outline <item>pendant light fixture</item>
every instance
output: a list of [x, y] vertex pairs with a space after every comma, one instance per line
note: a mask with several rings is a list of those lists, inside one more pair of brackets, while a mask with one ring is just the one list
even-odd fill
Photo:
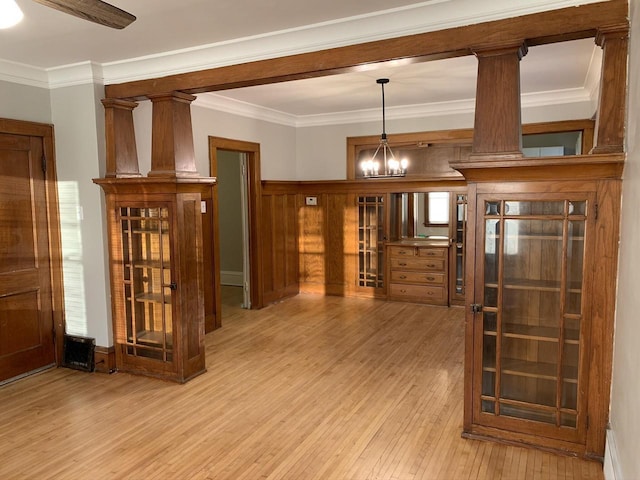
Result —
[[408, 159], [397, 160], [388, 144], [385, 123], [385, 108], [384, 85], [390, 82], [388, 78], [380, 78], [375, 81], [381, 85], [382, 99], [382, 133], [380, 142], [373, 155], [370, 159], [363, 160], [360, 166], [362, 170], [364, 178], [374, 178], [405, 177], [408, 165]]

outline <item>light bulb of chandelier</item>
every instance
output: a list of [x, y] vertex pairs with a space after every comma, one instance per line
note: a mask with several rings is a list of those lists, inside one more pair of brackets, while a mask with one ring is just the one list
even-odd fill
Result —
[[23, 18], [23, 13], [19, 7], [14, 0], [0, 0], [0, 29], [10, 28], [20, 22]]
[[403, 158], [400, 163], [401, 169], [404, 171], [406, 171], [407, 168], [409, 163], [407, 159], [405, 158]]

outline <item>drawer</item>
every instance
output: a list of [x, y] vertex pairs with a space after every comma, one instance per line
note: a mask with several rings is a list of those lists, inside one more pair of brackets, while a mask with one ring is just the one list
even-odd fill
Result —
[[445, 285], [445, 275], [441, 273], [407, 271], [391, 270], [391, 282], [422, 284], [426, 284]]
[[390, 265], [392, 270], [404, 270], [408, 269], [428, 271], [443, 272], [445, 271], [445, 259], [419, 258], [421, 257], [407, 258], [392, 258], [390, 260]]
[[412, 247], [390, 246], [389, 249], [389, 256], [406, 257], [412, 257], [416, 255], [416, 249]]
[[432, 303], [444, 303], [447, 301], [444, 287], [432, 286], [395, 284], [393, 282], [390, 286], [390, 292], [392, 297], [405, 297], [427, 302]]
[[418, 249], [418, 256], [422, 257], [437, 258], [446, 258], [448, 250], [444, 248], [429, 248], [423, 247]]

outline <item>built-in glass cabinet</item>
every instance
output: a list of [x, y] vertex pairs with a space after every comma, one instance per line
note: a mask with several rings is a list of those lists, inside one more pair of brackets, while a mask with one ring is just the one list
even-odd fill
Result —
[[517, 419], [527, 423], [536, 422], [556, 431], [556, 435], [568, 440], [576, 440], [585, 420], [582, 395], [585, 372], [581, 340], [587, 327], [585, 318], [584, 273], [588, 217], [592, 203], [587, 197], [577, 198], [537, 199], [515, 196], [506, 199], [481, 198], [478, 204], [479, 225], [482, 233], [482, 250], [477, 254], [482, 263], [477, 287], [482, 293], [481, 304], [475, 304], [478, 348], [478, 370], [475, 382], [480, 393], [476, 406], [481, 421], [493, 426], [502, 419], [507, 422]]
[[95, 180], [106, 192], [109, 240], [114, 343], [116, 367], [119, 371], [152, 376], [183, 383], [205, 371], [204, 322], [201, 191], [210, 188], [210, 179], [177, 182], [172, 179], [138, 178], [129, 179], [105, 178]]
[[384, 289], [384, 273], [385, 269], [384, 258], [384, 243], [385, 239], [384, 218], [385, 214], [384, 207], [385, 195], [370, 195], [357, 197], [358, 213], [358, 287]]

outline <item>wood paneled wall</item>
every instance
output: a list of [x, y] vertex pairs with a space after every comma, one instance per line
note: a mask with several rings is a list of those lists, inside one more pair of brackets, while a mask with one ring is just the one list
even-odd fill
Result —
[[297, 210], [297, 197], [294, 191], [271, 191], [264, 189], [261, 198], [262, 204], [262, 233], [260, 239], [260, 247], [262, 251], [263, 267], [263, 300], [265, 305], [286, 297], [299, 293], [298, 266], [298, 229], [296, 220]]
[[[353, 294], [355, 286], [357, 212], [353, 194], [332, 191], [323, 193], [312, 191], [305, 194], [303, 182], [263, 182], [262, 202], [263, 235], [260, 240], [264, 262], [264, 298], [265, 304], [305, 291], [338, 295]], [[305, 205], [306, 196], [316, 197], [317, 205]]]
[[[300, 230], [300, 246], [299, 250], [301, 290], [334, 295], [349, 295], [354, 293], [357, 263], [357, 248], [356, 241], [357, 211], [354, 194], [339, 192], [315, 194], [299, 193], [298, 223]], [[317, 205], [305, 205], [306, 196], [317, 198]]]

